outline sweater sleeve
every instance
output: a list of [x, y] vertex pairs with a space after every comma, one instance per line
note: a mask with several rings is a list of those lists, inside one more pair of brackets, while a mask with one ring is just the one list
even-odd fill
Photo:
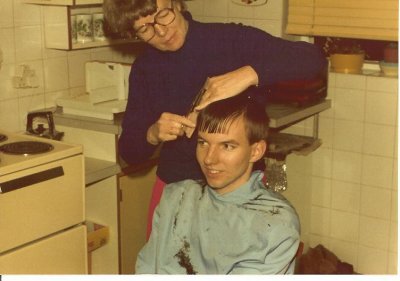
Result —
[[132, 67], [129, 79], [129, 97], [122, 125], [122, 131], [118, 145], [120, 157], [129, 164], [136, 164], [148, 159], [155, 151], [156, 147], [148, 143], [146, 139], [147, 129], [155, 122], [158, 117], [152, 108], [153, 102], [151, 102], [152, 98], [149, 94], [147, 87], [148, 82], [143, 70], [142, 71], [140, 65], [135, 62]]
[[273, 84], [281, 81], [310, 79], [315, 78], [321, 71], [325, 71], [328, 62], [322, 53], [315, 45], [305, 42], [299, 41], [295, 42], [272, 36], [262, 30], [248, 26], [242, 26], [240, 32], [236, 32], [236, 39], [234, 44], [239, 44], [235, 48], [239, 53], [239, 57], [243, 58], [242, 65], [251, 65], [258, 75], [259, 81], [259, 85], [263, 86]]

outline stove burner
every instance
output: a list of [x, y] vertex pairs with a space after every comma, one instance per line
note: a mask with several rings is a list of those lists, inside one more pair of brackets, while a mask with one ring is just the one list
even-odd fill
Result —
[[18, 154], [16, 155], [25, 154], [35, 154], [44, 153], [50, 151], [54, 148], [53, 145], [47, 143], [36, 141], [21, 141], [19, 142], [14, 142], [5, 144], [0, 147], [0, 150], [5, 153], [10, 154]]
[[0, 134], [0, 142], [6, 141], [8, 139], [6, 135], [2, 134]]

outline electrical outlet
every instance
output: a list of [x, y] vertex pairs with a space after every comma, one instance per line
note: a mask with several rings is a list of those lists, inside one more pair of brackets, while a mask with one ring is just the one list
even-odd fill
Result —
[[35, 88], [39, 87], [39, 81], [34, 69], [31, 69], [29, 65], [20, 65], [16, 68], [15, 75], [13, 78], [13, 84], [14, 88]]

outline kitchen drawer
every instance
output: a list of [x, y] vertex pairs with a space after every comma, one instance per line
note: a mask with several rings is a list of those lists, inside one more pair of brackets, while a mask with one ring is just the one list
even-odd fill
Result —
[[0, 253], [1, 253], [24, 244], [80, 223], [85, 220], [84, 213], [85, 199], [84, 170], [84, 164], [83, 155], [78, 155], [40, 165], [2, 176], [0, 176], [0, 187], [14, 186], [14, 190], [0, 194]]
[[0, 274], [87, 274], [87, 259], [86, 236], [86, 226], [81, 225], [68, 230], [63, 231], [17, 249], [0, 255]]

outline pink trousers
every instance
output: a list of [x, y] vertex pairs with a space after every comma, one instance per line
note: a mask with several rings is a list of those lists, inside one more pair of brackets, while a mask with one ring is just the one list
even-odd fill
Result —
[[148, 240], [150, 236], [152, 228], [152, 223], [154, 211], [158, 204], [159, 204], [163, 191], [166, 184], [158, 177], [157, 177], [155, 183], [153, 187], [152, 194], [149, 207], [148, 214], [147, 231], [146, 240]]

